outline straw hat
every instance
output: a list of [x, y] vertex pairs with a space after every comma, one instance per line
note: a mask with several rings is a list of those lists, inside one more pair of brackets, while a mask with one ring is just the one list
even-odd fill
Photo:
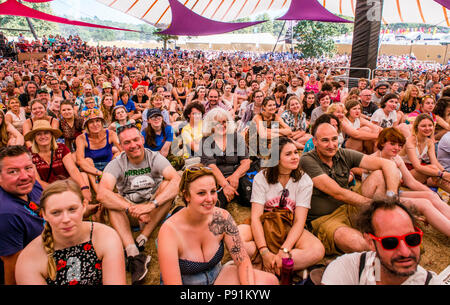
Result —
[[102, 114], [100, 110], [96, 108], [92, 108], [94, 109], [89, 109], [83, 112], [84, 123], [83, 124], [83, 129], [85, 129], [87, 124], [90, 120], [96, 119], [100, 119], [104, 122], [102, 123], [105, 124], [105, 121]]
[[55, 129], [51, 127], [49, 121], [45, 120], [36, 120], [38, 121], [34, 122], [32, 130], [29, 131], [23, 138], [27, 141], [32, 141], [36, 133], [40, 131], [50, 131], [53, 135], [55, 138], [59, 138], [62, 134], [62, 133], [59, 129]]

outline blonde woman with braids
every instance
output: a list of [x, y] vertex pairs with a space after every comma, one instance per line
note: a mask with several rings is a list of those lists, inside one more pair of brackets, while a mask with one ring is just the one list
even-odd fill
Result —
[[83, 221], [83, 214], [86, 208], [79, 186], [71, 180], [63, 180], [51, 183], [42, 194], [40, 202], [43, 218], [47, 221], [42, 234], [29, 243], [19, 256], [16, 266], [16, 282], [20, 285], [122, 285], [126, 284], [125, 264], [122, 245], [119, 237], [115, 230], [103, 224]]

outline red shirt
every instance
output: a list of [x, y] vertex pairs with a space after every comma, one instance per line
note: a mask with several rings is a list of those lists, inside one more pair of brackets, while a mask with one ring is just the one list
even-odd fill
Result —
[[49, 176], [50, 165], [44, 160], [36, 153], [32, 153], [32, 160], [36, 167], [39, 175], [43, 181], [50, 183], [54, 182], [54, 181], [66, 179], [70, 177], [70, 175], [66, 169], [62, 161], [65, 156], [71, 152], [67, 147], [67, 146], [61, 143], [57, 143], [58, 146], [56, 150], [53, 154], [53, 159], [52, 170], [49, 178], [47, 182], [48, 174]]
[[138, 83], [137, 80], [132, 86], [133, 89], [135, 89], [140, 85], [147, 87], [149, 86], [149, 82], [145, 81], [142, 81]]

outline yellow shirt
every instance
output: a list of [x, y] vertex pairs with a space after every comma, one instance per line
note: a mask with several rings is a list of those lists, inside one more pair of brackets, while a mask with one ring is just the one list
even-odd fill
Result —
[[190, 150], [191, 145], [192, 141], [198, 141], [198, 142], [202, 139], [203, 135], [202, 128], [202, 122], [200, 121], [193, 129], [190, 124], [188, 124], [182, 128], [181, 137], [182, 135], [184, 150], [184, 158], [188, 158], [191, 157]]

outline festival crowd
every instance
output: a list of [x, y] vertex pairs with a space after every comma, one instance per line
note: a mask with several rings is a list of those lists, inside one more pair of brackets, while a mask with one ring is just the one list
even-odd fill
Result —
[[[379, 68], [372, 77], [350, 80], [348, 74], [349, 57], [305, 59], [285, 53], [219, 52], [123, 48], [90, 46], [77, 36], [50, 36], [31, 43], [20, 37], [20, 52], [46, 53], [42, 60], [0, 59], [0, 254], [3, 271], [0, 275], [4, 284], [105, 285], [143, 284], [153, 259], [148, 253], [149, 243], [156, 244], [162, 285], [244, 284], [278, 285], [285, 257], [293, 259], [293, 271], [307, 276], [297, 283], [370, 285], [381, 284], [440, 284], [436, 274], [420, 266], [423, 233], [420, 227], [427, 223], [442, 235], [450, 236], [450, 207], [447, 202], [450, 189], [450, 72], [446, 66], [419, 62], [411, 57], [379, 57]], [[232, 203], [248, 209], [248, 219], [237, 224], [229, 210]], [[150, 237], [157, 230], [157, 238]]]

